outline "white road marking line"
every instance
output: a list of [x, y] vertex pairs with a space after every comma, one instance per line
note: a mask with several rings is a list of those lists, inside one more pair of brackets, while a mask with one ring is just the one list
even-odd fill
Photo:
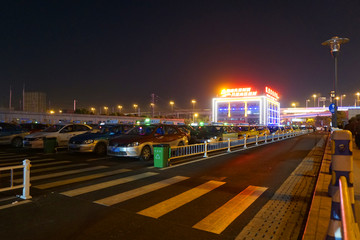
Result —
[[171, 178], [167, 179], [148, 185], [128, 191], [102, 199], [93, 202], [103, 205], [108, 206], [110, 206], [128, 200], [147, 193], [163, 188], [181, 181], [183, 181], [189, 178], [189, 177], [180, 176], [176, 176]]
[[[108, 168], [107, 166], [94, 166], [96, 167], [92, 167], [81, 169], [72, 170], [61, 172], [53, 173], [44, 175], [36, 176], [30, 178], [30, 181], [42, 180], [43, 179], [52, 178], [56, 177], [63, 176], [80, 173], [101, 169]], [[24, 181], [21, 179], [17, 179], [13, 181], [16, 183], [19, 183]]]
[[130, 182], [144, 178], [156, 175], [159, 173], [149, 172], [145, 172], [147, 173], [144, 173], [132, 176], [122, 178], [110, 181], [97, 184], [84, 187], [63, 192], [61, 194], [71, 197], [76, 196], [83, 194], [106, 188]]
[[154, 218], [158, 218], [184, 205], [192, 201], [213, 190], [226, 183], [224, 182], [215, 181], [211, 180], [201, 185], [191, 189], [183, 193], [166, 200], [148, 208], [138, 212], [138, 214]]
[[37, 163], [33, 164], [31, 162], [32, 167], [31, 165], [31, 168], [36, 167], [48, 166], [53, 165], [67, 163], [71, 162], [69, 161], [60, 161], [56, 162], [52, 162], [48, 163], [36, 164]]
[[[46, 159], [28, 159], [33, 166], [34, 163], [41, 162], [54, 160], [56, 159], [50, 158]], [[22, 164], [22, 161], [16, 161], [12, 162], [4, 163], [0, 164], [0, 166], [5, 166], [20, 165]], [[26, 159], [21, 159], [24, 160]]]
[[[86, 166], [89, 164], [83, 163], [81, 164], [77, 164], [69, 165], [54, 167], [39, 169], [31, 169], [31, 173], [36, 173], [50, 171], [62, 169], [66, 168], [77, 167]], [[23, 175], [23, 171], [20, 169], [21, 171], [14, 172], [14, 176], [19, 175]], [[10, 173], [5, 173], [7, 174], [1, 174], [2, 177], [10, 176]]]
[[73, 183], [85, 181], [103, 177], [108, 176], [115, 175], [117, 174], [127, 172], [132, 170], [126, 169], [119, 169], [112, 171], [108, 172], [95, 174], [91, 175], [74, 178], [69, 179], [65, 180], [57, 181], [43, 184], [37, 185], [35, 185], [35, 187], [40, 189], [44, 189], [61, 186]]
[[202, 220], [193, 226], [193, 228], [219, 234], [225, 230], [232, 222], [252, 204], [260, 195], [269, 188], [264, 187], [248, 186], [246, 189], [233, 198]]
[[85, 160], [91, 162], [92, 161], [103, 160], [110, 159], [110, 157], [104, 157], [100, 158], [95, 158]]
[[23, 200], [25, 201], [21, 201], [14, 203], [8, 204], [1, 206], [0, 205], [0, 210], [8, 208], [17, 206], [31, 202], [31, 200]]

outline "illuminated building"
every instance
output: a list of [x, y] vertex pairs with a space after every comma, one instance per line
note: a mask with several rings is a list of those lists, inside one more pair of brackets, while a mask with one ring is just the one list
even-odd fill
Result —
[[280, 125], [280, 111], [279, 94], [275, 91], [268, 87], [265, 87], [264, 92], [260, 92], [249, 87], [245, 88], [225, 89], [221, 91], [220, 97], [213, 98], [212, 111], [212, 118], [213, 122], [222, 122], [232, 124], [268, 125]]

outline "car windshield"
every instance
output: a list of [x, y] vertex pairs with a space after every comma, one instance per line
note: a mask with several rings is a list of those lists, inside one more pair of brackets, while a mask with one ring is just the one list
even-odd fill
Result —
[[135, 127], [125, 134], [130, 135], [147, 135], [145, 136], [149, 135], [155, 130], [156, 126], [137, 126]]
[[104, 133], [102, 134], [113, 132], [114, 134], [117, 130], [117, 128], [113, 126], [102, 126], [100, 132], [100, 133]]
[[57, 125], [53, 125], [45, 129], [44, 132], [56, 132], [60, 130], [60, 129], [64, 127], [64, 125], [60, 125], [56, 124]]

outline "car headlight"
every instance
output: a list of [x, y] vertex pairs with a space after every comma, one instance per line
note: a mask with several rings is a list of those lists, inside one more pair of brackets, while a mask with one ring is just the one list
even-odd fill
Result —
[[90, 144], [94, 142], [94, 140], [92, 139], [87, 139], [89, 140], [85, 140], [84, 143], [85, 144]]
[[132, 147], [139, 146], [139, 142], [133, 142], [129, 144], [128, 143], [127, 147]]

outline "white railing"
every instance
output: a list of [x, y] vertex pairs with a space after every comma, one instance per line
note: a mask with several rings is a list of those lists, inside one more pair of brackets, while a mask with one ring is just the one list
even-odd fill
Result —
[[[10, 187], [0, 188], [0, 192], [2, 192], [16, 189], [23, 188], [23, 194], [19, 196], [20, 198], [25, 199], [31, 199], [30, 192], [30, 161], [26, 159], [24, 160], [23, 161], [23, 165], [12, 166], [0, 168], [0, 173], [4, 171], [10, 171]], [[17, 169], [23, 169], [23, 184], [21, 185], [15, 185], [14, 187], [14, 170]]]
[[360, 239], [360, 235], [359, 228], [355, 221], [355, 218], [353, 209], [352, 204], [350, 199], [350, 195], [348, 187], [347, 180], [345, 176], [341, 176], [339, 179], [340, 200], [341, 218], [342, 239], [347, 240], [353, 240]]
[[299, 132], [294, 132], [280, 133], [276, 134], [274, 133], [270, 135], [258, 136], [258, 135], [248, 138], [245, 136], [240, 139], [228, 139], [224, 141], [211, 142], [207, 142], [199, 144], [189, 145], [183, 146], [171, 147], [171, 152], [169, 160], [184, 157], [196, 155], [203, 154], [204, 157], [208, 157], [208, 153], [211, 152], [221, 150], [226, 150], [231, 153], [231, 147], [239, 147], [243, 146], [243, 148], [247, 148], [247, 145], [252, 144], [258, 145], [281, 140], [287, 138], [293, 137], [307, 133], [309, 131], [297, 131]]

